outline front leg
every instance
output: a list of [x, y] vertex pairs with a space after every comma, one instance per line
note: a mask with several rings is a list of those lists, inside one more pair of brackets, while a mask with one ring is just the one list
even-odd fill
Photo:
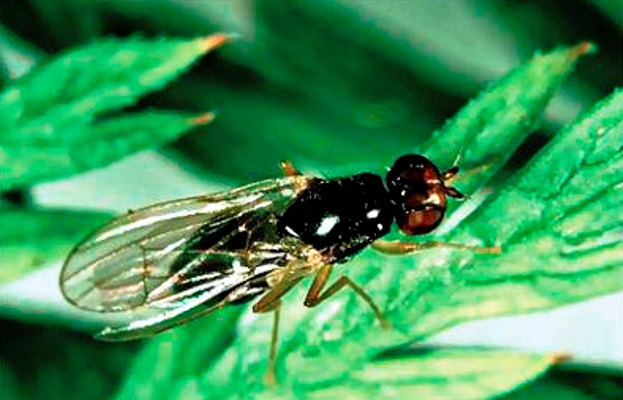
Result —
[[493, 247], [484, 247], [467, 245], [448, 242], [433, 241], [421, 243], [396, 241], [376, 240], [371, 246], [376, 250], [384, 254], [395, 255], [408, 254], [432, 248], [449, 248], [470, 250], [476, 253], [487, 254], [501, 254], [501, 247], [497, 246]]

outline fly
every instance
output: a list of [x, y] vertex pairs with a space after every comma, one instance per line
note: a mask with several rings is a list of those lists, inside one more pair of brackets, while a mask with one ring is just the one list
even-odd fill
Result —
[[420, 155], [410, 154], [398, 158], [388, 172], [384, 182], [378, 174], [366, 173], [331, 179], [323, 179], [302, 174], [288, 162], [281, 163], [285, 178], [266, 180], [221, 193], [166, 202], [130, 212], [110, 222], [79, 243], [68, 256], [60, 276], [61, 290], [66, 299], [75, 306], [97, 312], [130, 312], [133, 318], [129, 324], [104, 328], [96, 337], [105, 340], [118, 341], [147, 337], [185, 323], [224, 306], [256, 300], [251, 309], [256, 313], [274, 312], [274, 328], [270, 347], [268, 377], [273, 380], [277, 345], [280, 299], [305, 277], [313, 276], [313, 281], [304, 301], [306, 307], [315, 307], [345, 287], [349, 287], [367, 303], [382, 326], [389, 326], [381, 310], [363, 288], [345, 276], [327, 286], [334, 265], [347, 261], [369, 246], [386, 254], [406, 254], [433, 247], [467, 248], [486, 253], [499, 253], [500, 248], [477, 248], [465, 245], [441, 242], [419, 243], [381, 240], [395, 223], [405, 235], [421, 235], [433, 231], [444, 219], [448, 197], [462, 200], [464, 195], [450, 184], [459, 171], [457, 166], [442, 172], [430, 160]]

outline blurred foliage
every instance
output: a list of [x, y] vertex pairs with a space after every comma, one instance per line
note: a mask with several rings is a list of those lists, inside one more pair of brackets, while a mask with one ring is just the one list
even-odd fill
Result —
[[202, 55], [227, 41], [228, 36], [216, 34], [196, 40], [150, 40], [140, 39], [99, 41], [63, 54], [40, 66], [10, 85], [0, 95], [0, 120], [4, 129], [0, 141], [0, 190], [24, 187], [42, 181], [64, 177], [93, 168], [105, 166], [129, 154], [156, 147], [174, 139], [195, 126], [211, 122], [213, 114], [196, 115], [166, 111], [147, 111], [123, 115], [111, 114], [135, 103], [140, 96], [160, 88], [187, 68]]
[[[94, 400], [110, 398], [124, 377], [127, 370], [142, 344], [137, 342], [112, 345], [94, 341], [86, 335], [74, 333], [63, 328], [29, 324], [0, 319], [0, 360], [0, 393], [3, 400], [16, 399], [45, 400], [55, 399], [76, 400], [90, 399]], [[20, 346], [9, 346], [6, 344], [15, 342], [16, 338], [20, 338]]]
[[[328, 305], [309, 310], [299, 305], [306, 289], [305, 285], [296, 286], [281, 307], [280, 348], [277, 360], [277, 371], [281, 384], [297, 392], [300, 381], [318, 389], [363, 366], [382, 351], [416, 340], [422, 340], [450, 326], [473, 319], [547, 309], [623, 290], [623, 251], [621, 187], [623, 176], [621, 144], [623, 140], [623, 91], [619, 91], [602, 101], [583, 117], [565, 129], [497, 192], [441, 240], [478, 245], [502, 245], [501, 255], [479, 254], [469, 251], [430, 250], [407, 257], [385, 257], [368, 250], [339, 269], [363, 287], [379, 305], [395, 329], [381, 333], [370, 310], [351, 290], [341, 293]], [[206, 365], [204, 373], [179, 377], [177, 395], [168, 392], [167, 398], [181, 398], [190, 395], [207, 398], [227, 392], [233, 397], [259, 395], [264, 391], [263, 375], [267, 364], [267, 345], [270, 341], [273, 320], [268, 316], [254, 315], [248, 307], [236, 329], [238, 336], [222, 355], [217, 365]], [[480, 148], [494, 151], [505, 144], [504, 130], [497, 130], [495, 134], [464, 124], [462, 140], [480, 142]], [[499, 94], [523, 83], [523, 70], [519, 69], [491, 89], [490, 93]], [[211, 327], [211, 320], [201, 319], [178, 334], [196, 338]], [[483, 95], [467, 107], [481, 110], [471, 118], [478, 121], [479, 113], [491, 111], [486, 105], [498, 95]], [[456, 145], [452, 135], [436, 137], [436, 148], [450, 148]], [[145, 358], [136, 366], [135, 373], [153, 369], [154, 360]], [[184, 357], [171, 358], [172, 368], [178, 369], [189, 361]], [[505, 121], [505, 112], [514, 113], [513, 107], [499, 109], [497, 119]], [[159, 347], [166, 338], [156, 338], [149, 346]], [[174, 343], [191, 343], [188, 339]], [[530, 121], [530, 115], [521, 117]]]
[[15, 207], [2, 210], [0, 217], [0, 223], [2, 227], [0, 231], [0, 283], [17, 279], [38, 268], [51, 262], [63, 259], [75, 244], [94, 228], [110, 219], [113, 215], [105, 213], [72, 211], [68, 210], [23, 209]]
[[[621, 195], [622, 93], [617, 93], [559, 135], [535, 159], [528, 161], [564, 125], [623, 82], [620, 45], [623, 40], [623, 4], [617, 0], [573, 0], [556, 2], [459, 0], [397, 2], [330, 0], [297, 0], [285, 2], [266, 0], [200, 1], [190, 0], [3, 0], [0, 15], [0, 82], [4, 89], [0, 154], [1, 188], [24, 188], [33, 183], [108, 164], [136, 151], [175, 139], [194, 122], [207, 122], [205, 110], [218, 109], [217, 121], [179, 140], [168, 152], [190, 168], [232, 184], [276, 176], [278, 159], [291, 159], [301, 170], [335, 175], [364, 170], [380, 171], [398, 155], [419, 149], [444, 167], [462, 151], [461, 167], [489, 166], [457, 183], [470, 192], [487, 189], [460, 210], [441, 232], [452, 241], [506, 246], [501, 257], [439, 251], [377, 265], [379, 257], [366, 253], [344, 269], [387, 309], [398, 330], [381, 336], [368, 311], [354, 297], [343, 294], [331, 303], [332, 312], [300, 309], [301, 288], [288, 300], [279, 359], [279, 374], [289, 371], [281, 396], [294, 386], [302, 394], [316, 384], [325, 390], [359, 384], [352, 370], [367, 371], [383, 349], [422, 338], [467, 319], [553, 307], [621, 289]], [[191, 398], [240, 393], [266, 394], [262, 383], [271, 318], [254, 316], [234, 307], [158, 337], [141, 353], [118, 397], [123, 398]], [[52, 328], [1, 321], [0, 388], [6, 398], [110, 398], [123, 378], [137, 347], [104, 345]], [[0, 223], [15, 229], [0, 232], [1, 260], [23, 273], [43, 260], [55, 259], [91, 221], [86, 215], [48, 210], [13, 208], [28, 192], [6, 192]], [[621, 394], [620, 376], [559, 370], [501, 399], [615, 399]], [[111, 107], [100, 110], [101, 91], [94, 90], [73, 96], [64, 110], [52, 96], [79, 80], [80, 72], [88, 72], [91, 86], [121, 83], [104, 77], [115, 71], [107, 62], [116, 51], [132, 50], [136, 61], [153, 61], [152, 72], [165, 74], [147, 87], [136, 73], [135, 92], [119, 92]], [[219, 31], [239, 33], [240, 39], [207, 56], [181, 77], [177, 74], [202, 54], [196, 47], [181, 58], [172, 49], [185, 42], [157, 41], [165, 50], [153, 59], [136, 46], [155, 46], [155, 41], [135, 37], [201, 37]], [[544, 111], [547, 102], [588, 47], [562, 48], [534, 59], [494, 86], [489, 85], [538, 51], [591, 40], [601, 49], [594, 60], [581, 64]], [[66, 135], [84, 135], [75, 153], [81, 156], [50, 173], [50, 149], [39, 145]], [[527, 370], [522, 379], [510, 372], [494, 385], [474, 385], [473, 398], [492, 397], [541, 374], [546, 366]], [[80, 44], [87, 53], [83, 71], [72, 71], [41, 60]], [[33, 98], [38, 112], [17, 130], [10, 122], [16, 105]], [[24, 131], [44, 133], [35, 138], [39, 151], [15, 152], [15, 144], [26, 146]], [[130, 41], [108, 40], [110, 58], [91, 41], [109, 36], [134, 38]], [[461, 380], [458, 372], [433, 379], [450, 389]], [[28, 98], [18, 96], [10, 103], [11, 86], [29, 84]], [[175, 78], [167, 88], [148, 95], [124, 113], [118, 110]], [[36, 65], [49, 75], [44, 81], [31, 74], [14, 82]], [[405, 375], [426, 367], [426, 358], [414, 358]], [[500, 362], [483, 362], [484, 370], [493, 372]], [[118, 147], [106, 145], [109, 137], [119, 135]], [[177, 109], [179, 113], [144, 111], [153, 108]], [[21, 215], [26, 224], [5, 223]], [[94, 111], [106, 111], [106, 119], [94, 118]], [[94, 135], [104, 139], [98, 145], [88, 141]], [[491, 186], [502, 189], [487, 199]], [[456, 112], [480, 91], [480, 97]], [[150, 134], [167, 131], [158, 141]], [[457, 116], [433, 134], [452, 114]]]
[[151, 341], [137, 357], [136, 362], [120, 392], [118, 397], [122, 399], [145, 399], [174, 398], [175, 393], [183, 392], [185, 387], [193, 385], [192, 380], [196, 377], [202, 376], [205, 370], [210, 369], [216, 361], [233, 341], [232, 332], [243, 310], [242, 307], [230, 307], [206, 316], [199, 321], [208, 324], [198, 337], [196, 327], [193, 323], [160, 334], [156, 340]]
[[0, 48], [0, 70], [3, 84], [12, 80], [19, 78], [29, 71], [35, 65], [45, 59], [45, 54], [40, 50], [34, 46], [25, 42], [16, 35], [2, 26], [0, 26], [0, 41], [3, 45]]
[[31, 1], [6, 0], [0, 16], [17, 33], [50, 53], [106, 34], [131, 35], [141, 31], [147, 35], [204, 35], [218, 30], [239, 32], [241, 39], [210, 56], [176, 85], [147, 99], [143, 104], [204, 110], [219, 107], [219, 118], [214, 124], [182, 140], [177, 147], [181, 154], [223, 176], [226, 181], [241, 183], [277, 175], [277, 159], [290, 158], [303, 168], [337, 174], [357, 169], [376, 169], [427, 138], [431, 132], [481, 89], [539, 49], [588, 40], [597, 42], [601, 50], [596, 62], [584, 64], [547, 111], [545, 123], [520, 150], [515, 163], [534, 153], [547, 137], [584, 107], [607, 95], [615, 85], [623, 82], [620, 56], [621, 30], [612, 19], [618, 18], [616, 5], [596, 7], [586, 0], [575, 0], [555, 3], [515, 1], [476, 1], [462, 0], [395, 2], [389, 7], [380, 2], [363, 2], [300, 0], [285, 2], [239, 0], [228, 2], [99, 0], [87, 2], [75, 0]]
[[623, 381], [620, 369], [616, 370], [600, 368], [595, 369], [592, 365], [576, 365], [571, 368], [566, 365], [551, 370], [545, 377], [526, 386], [521, 390], [500, 398], [500, 400], [532, 400], [536, 399], [587, 400], [620, 400], [623, 394]]

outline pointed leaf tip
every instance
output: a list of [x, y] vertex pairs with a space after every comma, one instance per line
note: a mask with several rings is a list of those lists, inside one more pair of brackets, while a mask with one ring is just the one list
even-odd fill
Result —
[[207, 112], [189, 120], [190, 124], [193, 125], [204, 125], [208, 124], [212, 122], [216, 116], [216, 113], [211, 111], [212, 112]]
[[200, 44], [204, 52], [208, 52], [223, 45], [234, 41], [238, 39], [239, 35], [235, 33], [224, 33], [220, 32], [222, 33], [218, 33], [206, 36], [200, 39]]
[[555, 352], [547, 355], [547, 357], [549, 361], [552, 365], [560, 364], [569, 361], [573, 359], [573, 355], [569, 353], [565, 352]]
[[[73, 175], [86, 169], [99, 168], [138, 151], [158, 147], [177, 138], [191, 128], [211, 122], [215, 113], [192, 114], [163, 111], [121, 115], [117, 118], [97, 118], [103, 115], [121, 110], [135, 103], [140, 97], [161, 88], [187, 70], [202, 56], [214, 48], [234, 39], [234, 34], [218, 33], [203, 38], [181, 39], [177, 38], [145, 39], [139, 37], [123, 39], [105, 39], [58, 55], [0, 93], [0, 118], [5, 128], [0, 136], [0, 189], [21, 187]], [[93, 155], [94, 145], [97, 149], [98, 158]]]
[[587, 41], [586, 42], [582, 42], [570, 49], [570, 55], [574, 58], [581, 57], [579, 56], [594, 54], [598, 52], [598, 46], [594, 43]]

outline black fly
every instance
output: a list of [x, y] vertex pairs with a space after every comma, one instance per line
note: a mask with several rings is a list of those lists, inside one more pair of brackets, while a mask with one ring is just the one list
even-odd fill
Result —
[[[326, 288], [333, 265], [347, 261], [369, 245], [384, 253], [403, 254], [438, 246], [470, 248], [462, 245], [438, 242], [423, 243], [382, 241], [395, 221], [403, 234], [416, 235], [428, 233], [437, 227], [444, 218], [448, 196], [459, 199], [465, 197], [449, 184], [458, 172], [457, 166], [442, 172], [425, 157], [413, 154], [400, 157], [390, 169], [384, 182], [380, 176], [370, 173], [326, 180], [300, 174], [290, 163], [281, 163], [286, 177], [255, 183], [223, 193], [166, 202], [131, 212], [112, 221], [89, 236], [74, 248], [65, 263], [60, 278], [61, 291], [69, 302], [81, 308], [101, 312], [132, 312], [133, 320], [129, 324], [105, 328], [97, 337], [106, 340], [127, 340], [149, 336], [187, 322], [224, 306], [258, 299], [252, 307], [255, 313], [274, 311], [274, 329], [269, 358], [269, 376], [273, 377], [273, 368], [276, 351], [280, 298], [305, 277], [313, 275], [314, 279], [304, 301], [307, 307], [316, 306], [346, 286], [352, 288], [370, 307], [382, 325], [388, 326], [380, 309], [362, 287], [344, 276]], [[499, 248], [479, 248], [483, 252], [499, 252]]]

